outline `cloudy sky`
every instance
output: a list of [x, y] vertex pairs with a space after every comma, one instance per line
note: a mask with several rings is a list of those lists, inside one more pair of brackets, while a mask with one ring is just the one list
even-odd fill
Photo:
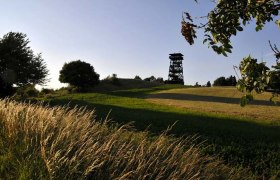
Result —
[[275, 62], [268, 44], [268, 40], [280, 44], [280, 31], [274, 23], [268, 24], [262, 32], [255, 33], [253, 23], [243, 32], [232, 38], [234, 48], [233, 53], [226, 57], [217, 55], [205, 45], [202, 44], [203, 38], [201, 31], [195, 45], [189, 46], [180, 33], [182, 12], [188, 11], [194, 16], [204, 16], [215, 5], [209, 1], [201, 0], [198, 5], [191, 0], [78, 0], [12, 0], [0, 2], [0, 20], [1, 24], [0, 33], [1, 37], [8, 32], [12, 31], [25, 33], [29, 39], [31, 48], [37, 53], [41, 53], [50, 71], [50, 81], [46, 87], [58, 88], [62, 86], [58, 81], [59, 71], [65, 62], [79, 59], [91, 63], [102, 78], [114, 73], [123, 78], [133, 78], [136, 74], [143, 78], [153, 75], [167, 79], [169, 62], [168, 53], [181, 52], [186, 57], [183, 63], [185, 84], [194, 84], [198, 82], [205, 85], [208, 80], [212, 81], [220, 76], [234, 75], [233, 65], [238, 65], [241, 59], [250, 54], [254, 57], [266, 61], [269, 65]]

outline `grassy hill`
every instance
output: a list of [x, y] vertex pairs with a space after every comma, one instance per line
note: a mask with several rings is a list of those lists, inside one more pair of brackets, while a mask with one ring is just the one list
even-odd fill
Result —
[[110, 111], [109, 118], [118, 123], [123, 123], [134, 122], [134, 128], [137, 130], [148, 130], [155, 135], [161, 133], [169, 127], [173, 126], [169, 133], [179, 137], [191, 135], [196, 135], [200, 137], [195, 143], [203, 143], [201, 150], [203, 154], [217, 156], [226, 162], [227, 164], [236, 168], [247, 168], [260, 177], [280, 177], [280, 125], [278, 115], [279, 107], [268, 101], [269, 97], [268, 94], [257, 96], [256, 101], [242, 109], [239, 105], [239, 98], [242, 96], [233, 88], [186, 88], [175, 89], [179, 86], [163, 86], [141, 89], [136, 89], [78, 94], [72, 94], [46, 99], [51, 105], [87, 106], [88, 109], [93, 109], [96, 111], [97, 119], [105, 118]]
[[93, 89], [93, 91], [110, 91], [123, 90], [141, 88], [149, 88], [161, 85], [161, 83], [154, 81], [156, 82], [150, 82], [142, 80], [136, 79], [132, 79], [118, 78], [118, 83], [116, 84], [114, 84], [108, 80], [102, 80], [98, 86]]

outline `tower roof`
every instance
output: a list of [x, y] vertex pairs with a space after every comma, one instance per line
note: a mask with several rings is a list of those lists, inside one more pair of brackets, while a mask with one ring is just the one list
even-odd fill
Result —
[[168, 54], [170, 55], [169, 58], [170, 60], [175, 61], [180, 61], [184, 60], [183, 55], [184, 54], [178, 53], [174, 53], [172, 54]]
[[179, 53], [173, 53], [168, 55], [172, 56], [185, 56], [183, 54]]

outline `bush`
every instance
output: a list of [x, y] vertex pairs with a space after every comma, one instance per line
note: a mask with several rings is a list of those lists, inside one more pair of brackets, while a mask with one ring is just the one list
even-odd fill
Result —
[[27, 86], [19, 87], [16, 89], [16, 92], [13, 97], [14, 99], [23, 100], [24, 100], [29, 98], [38, 97], [39, 93], [39, 92], [35, 87], [35, 85], [25, 85]]
[[50, 94], [54, 92], [54, 89], [42, 88], [41, 93], [44, 94]]

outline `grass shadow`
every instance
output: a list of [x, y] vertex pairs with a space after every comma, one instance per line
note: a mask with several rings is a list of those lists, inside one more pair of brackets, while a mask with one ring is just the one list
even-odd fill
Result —
[[[179, 100], [197, 101], [208, 102], [225, 103], [230, 104], [240, 104], [240, 98], [223, 97], [213, 96], [208, 96], [189, 94], [171, 93], [161, 93], [159, 94], [150, 94], [149, 97], [150, 98], [166, 99]], [[276, 104], [272, 102], [264, 100], [253, 100], [253, 101], [249, 103], [253, 105], [272, 106], [280, 106], [279, 104]]]

